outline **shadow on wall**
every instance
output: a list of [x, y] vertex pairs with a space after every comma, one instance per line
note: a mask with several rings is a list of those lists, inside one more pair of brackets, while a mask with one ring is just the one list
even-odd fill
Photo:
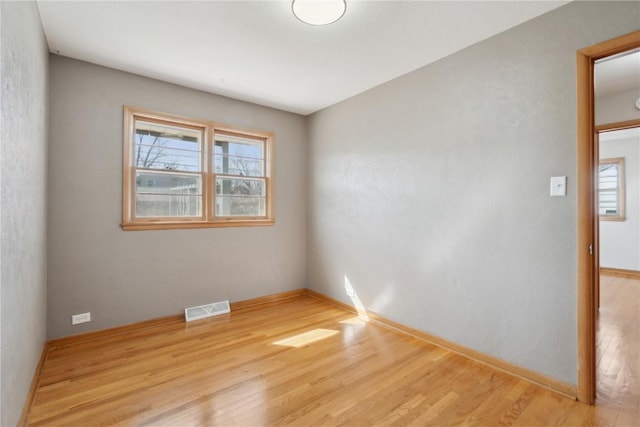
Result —
[[[475, 275], [482, 274], [489, 278], [504, 276], [506, 270], [512, 270], [512, 265], [505, 265], [503, 258], [495, 256], [505, 244], [510, 244], [516, 253], [527, 250], [527, 241], [519, 240], [514, 242], [513, 236], [504, 233], [503, 222], [517, 222], [520, 212], [517, 203], [511, 203], [497, 211], [495, 205], [504, 198], [505, 193], [513, 193], [516, 185], [504, 179], [505, 173], [510, 173], [509, 167], [496, 164], [484, 171], [484, 175], [479, 177], [470, 173], [459, 174], [460, 185], [471, 190], [464, 198], [451, 194], [445, 203], [450, 207], [446, 216], [442, 216], [436, 225], [419, 220], [410, 226], [413, 231], [407, 231], [407, 226], [397, 228], [387, 236], [389, 247], [383, 255], [394, 266], [377, 270], [383, 275], [392, 273], [378, 283], [375, 277], [366, 290], [378, 290], [372, 295], [362, 294], [367, 302], [366, 308], [349, 276], [344, 274], [344, 291], [361, 318], [369, 320], [368, 308], [372, 313], [389, 316], [388, 307], [399, 304], [403, 288], [406, 296], [412, 286], [419, 286], [442, 304], [446, 304], [443, 286], [422, 286], [425, 282], [439, 278], [447, 280], [451, 288], [467, 297], [476, 291], [470, 287], [469, 274], [459, 268], [461, 262]], [[539, 181], [538, 195], [547, 198], [547, 180]], [[411, 252], [394, 245], [398, 242], [405, 246], [419, 249]], [[402, 253], [402, 259], [395, 265], [398, 253]], [[544, 223], [546, 214], [540, 214], [540, 222]], [[469, 206], [473, 206], [473, 215], [469, 214]], [[487, 232], [493, 238], [487, 239]]]

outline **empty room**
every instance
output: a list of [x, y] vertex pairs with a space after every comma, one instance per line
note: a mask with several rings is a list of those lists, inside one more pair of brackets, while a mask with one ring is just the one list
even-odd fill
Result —
[[640, 247], [638, 181], [640, 153], [640, 1], [386, 1], [324, 0], [240, 1], [37, 1], [0, 1], [1, 148], [0, 153], [0, 426], [265, 426], [640, 425]]

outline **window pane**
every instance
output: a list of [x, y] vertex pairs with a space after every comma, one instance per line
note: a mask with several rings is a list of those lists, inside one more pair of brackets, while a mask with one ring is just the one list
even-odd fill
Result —
[[201, 175], [185, 174], [169, 173], [145, 171], [138, 171], [136, 174], [136, 193], [183, 194], [202, 195], [201, 184]]
[[216, 178], [216, 216], [264, 216], [266, 211], [265, 208], [265, 179], [238, 179]]
[[136, 194], [136, 217], [198, 217], [202, 215], [201, 206], [201, 196], [179, 194], [175, 195], [157, 194]]
[[135, 209], [137, 217], [197, 217], [202, 215], [202, 180], [200, 175], [186, 174], [181, 174], [166, 172], [138, 171], [136, 175], [136, 205]]
[[607, 163], [599, 165], [599, 181], [598, 185], [599, 189], [599, 214], [605, 216], [614, 216], [618, 215], [618, 203], [619, 179], [619, 165], [616, 163]]
[[265, 215], [265, 198], [249, 198], [234, 196], [226, 196], [216, 198], [216, 215], [222, 217], [227, 216], [250, 216], [252, 217]]
[[265, 179], [246, 178], [240, 179], [222, 178], [218, 177], [216, 180], [216, 194], [226, 196], [264, 197], [265, 193]]
[[264, 176], [264, 141], [221, 134], [216, 134], [214, 158], [215, 168], [215, 173], [245, 176]]
[[134, 155], [135, 166], [141, 168], [162, 169], [197, 172], [201, 170], [201, 132], [196, 130], [144, 122], [136, 121], [136, 129]]

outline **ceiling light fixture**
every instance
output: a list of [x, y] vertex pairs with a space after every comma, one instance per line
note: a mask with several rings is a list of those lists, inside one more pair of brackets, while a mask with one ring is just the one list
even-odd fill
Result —
[[330, 24], [340, 19], [344, 14], [346, 10], [346, 0], [293, 0], [292, 5], [293, 14], [301, 21], [308, 24], [318, 26]]

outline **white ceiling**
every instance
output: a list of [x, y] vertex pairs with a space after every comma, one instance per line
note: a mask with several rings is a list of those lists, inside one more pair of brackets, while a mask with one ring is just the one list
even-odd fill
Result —
[[640, 50], [634, 51], [603, 59], [595, 64], [594, 79], [594, 89], [596, 97], [604, 97], [635, 89], [640, 89]]
[[567, 3], [567, 1], [347, 1], [347, 10], [342, 20], [327, 26], [315, 27], [300, 22], [291, 14], [291, 1], [87, 1], [38, 1], [44, 31], [51, 51], [61, 55], [255, 103], [307, 115], [423, 66]]

